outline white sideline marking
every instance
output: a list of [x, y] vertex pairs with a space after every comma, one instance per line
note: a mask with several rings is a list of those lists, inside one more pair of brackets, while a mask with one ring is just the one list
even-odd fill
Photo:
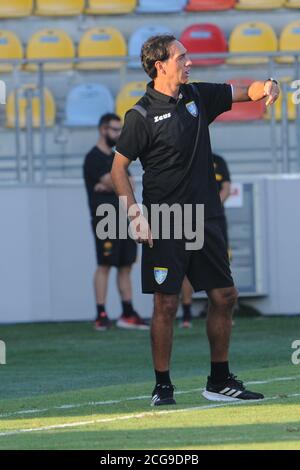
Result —
[[[136, 414], [132, 414], [119, 417], [90, 420], [45, 426], [33, 428], [24, 428], [0, 433], [0, 437], [16, 435], [23, 433], [29, 433], [39, 431], [45, 431], [57, 429], [62, 429], [75, 427], [79, 427], [96, 424], [105, 423], [135, 419], [139, 419], [152, 416], [163, 415], [186, 412], [230, 406], [253, 404], [258, 404], [267, 401], [279, 399], [280, 397], [278, 396], [268, 397], [262, 400], [252, 400], [232, 402], [194, 407], [189, 407], [181, 409], [169, 410], [165, 410], [154, 412], [145, 412]], [[299, 397], [300, 393], [286, 395], [286, 398]]]
[[[0, 414], [0, 418], [8, 418], [8, 417], [26, 414], [34, 414], [47, 412], [51, 410], [55, 410], [74, 409], [86, 406], [98, 406], [115, 404], [119, 404], [124, 402], [131, 401], [147, 399], [152, 398], [148, 395], [143, 395], [141, 396], [129, 397], [124, 399], [118, 400], [96, 401], [74, 404], [66, 404], [52, 407], [48, 408], [36, 409], [21, 410], [2, 414]], [[280, 381], [287, 381], [300, 379], [300, 376], [292, 376], [288, 377], [282, 377], [264, 380], [265, 381], [253, 381], [245, 382], [245, 385], [251, 385], [266, 384], [275, 382]], [[204, 390], [203, 388], [197, 388], [184, 391], [175, 391], [175, 395], [181, 395], [199, 391], [200, 392]]]

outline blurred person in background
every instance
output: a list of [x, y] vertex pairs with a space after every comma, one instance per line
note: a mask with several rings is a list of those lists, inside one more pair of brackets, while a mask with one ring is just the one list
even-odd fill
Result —
[[[110, 173], [114, 157], [114, 149], [122, 129], [120, 117], [112, 112], [102, 116], [98, 124], [99, 138], [97, 143], [86, 156], [83, 167], [83, 172], [91, 217], [92, 228], [95, 239], [97, 261], [98, 265], [94, 277], [94, 286], [97, 312], [94, 326], [97, 331], [105, 331], [112, 325], [106, 310], [106, 304], [109, 276], [112, 266], [117, 267], [117, 285], [122, 305], [122, 313], [117, 322], [117, 327], [131, 329], [149, 329], [148, 325], [143, 321], [133, 307], [132, 302], [132, 286], [130, 277], [133, 264], [136, 260], [137, 252], [137, 243], [129, 237], [125, 239], [99, 239], [96, 233], [96, 227], [101, 218], [96, 216], [97, 207], [102, 204], [110, 204], [114, 206], [118, 218], [119, 200], [113, 189]], [[133, 179], [130, 177], [132, 185]]]
[[[212, 154], [216, 180], [222, 205], [222, 213], [220, 216], [219, 224], [221, 225], [223, 235], [227, 248], [229, 259], [231, 258], [231, 254], [229, 245], [227, 225], [227, 221], [225, 211], [224, 204], [230, 195], [231, 185], [231, 180], [228, 166], [224, 158], [214, 153]], [[182, 286], [181, 296], [181, 300], [183, 315], [179, 325], [182, 328], [190, 328], [192, 325], [192, 314], [191, 310], [193, 289], [187, 277], [185, 276]], [[204, 307], [200, 314], [203, 317], [207, 315], [208, 303], [206, 302]]]

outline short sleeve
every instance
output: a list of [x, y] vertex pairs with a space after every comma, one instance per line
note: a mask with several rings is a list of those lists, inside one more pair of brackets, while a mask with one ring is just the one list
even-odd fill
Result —
[[127, 112], [125, 116], [125, 120], [123, 129], [119, 139], [116, 146], [116, 151], [124, 156], [130, 160], [135, 160], [142, 157], [147, 151], [149, 147], [150, 143], [150, 137], [149, 132], [147, 128], [147, 123], [145, 118], [136, 110], [132, 109]]
[[221, 172], [223, 176], [223, 181], [225, 182], [229, 182], [231, 181], [228, 166], [225, 160], [221, 157], [220, 158], [219, 163], [220, 161]]
[[209, 124], [215, 120], [217, 116], [218, 116], [224, 112], [231, 110], [232, 104], [232, 89], [231, 85], [225, 84], [201, 83], [194, 83], [198, 90], [200, 94], [203, 103], [205, 107], [208, 120]]

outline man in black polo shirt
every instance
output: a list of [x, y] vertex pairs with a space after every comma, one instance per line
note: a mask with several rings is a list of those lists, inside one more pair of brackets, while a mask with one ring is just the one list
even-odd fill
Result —
[[[177, 311], [179, 295], [183, 279], [186, 274], [195, 291], [205, 290], [209, 298], [209, 312], [207, 318], [207, 330], [211, 353], [211, 371], [204, 394], [207, 399], [219, 401], [261, 399], [263, 395], [246, 390], [242, 382], [229, 372], [228, 353], [232, 322], [231, 317], [237, 294], [231, 275], [226, 247], [219, 223], [222, 210], [216, 182], [212, 158], [208, 125], [220, 114], [231, 109], [232, 101], [258, 100], [267, 97], [266, 105], [271, 104], [278, 98], [279, 90], [273, 79], [252, 83], [250, 87], [232, 87], [226, 84], [195, 83], [188, 85], [191, 62], [183, 45], [172, 36], [160, 35], [149, 39], [142, 47], [141, 60], [145, 71], [153, 81], [148, 84], [146, 93], [126, 115], [124, 128], [117, 144], [111, 179], [118, 195], [127, 197], [130, 218], [138, 226], [137, 240], [143, 243], [142, 274], [143, 293], [154, 293], [154, 310], [151, 328], [152, 350], [156, 381], [152, 396], [152, 405], [175, 404], [169, 370], [172, 345], [173, 322]], [[139, 158], [143, 167], [143, 201], [148, 210], [153, 211], [153, 204], [191, 204], [195, 212], [198, 204], [205, 204], [204, 245], [202, 249], [187, 250], [184, 236], [181, 240], [173, 238], [166, 239], [162, 237], [153, 239], [150, 226], [137, 205], [127, 175], [129, 163]]]
[[131, 329], [149, 329], [146, 324], [133, 308], [132, 303], [132, 292], [130, 276], [132, 265], [136, 261], [137, 249], [136, 242], [130, 238], [125, 240], [115, 239], [98, 239], [96, 232], [96, 227], [101, 218], [96, 216], [97, 207], [103, 204], [111, 204], [118, 212], [118, 198], [113, 189], [110, 173], [114, 156], [113, 150], [121, 132], [121, 121], [119, 116], [109, 113], [101, 117], [99, 124], [99, 141], [86, 156], [83, 168], [84, 178], [88, 197], [93, 233], [95, 237], [95, 241], [98, 266], [94, 276], [94, 280], [97, 314], [94, 326], [96, 330], [101, 331], [105, 330], [111, 326], [105, 306], [110, 268], [113, 266], [117, 267], [117, 280], [118, 288], [122, 302], [122, 314], [117, 323], [117, 327]]
[[214, 153], [212, 154], [214, 165], [215, 175], [219, 193], [221, 201], [222, 213], [220, 217], [220, 222], [227, 249], [229, 252], [229, 243], [227, 225], [227, 221], [225, 211], [224, 204], [230, 195], [231, 181], [229, 169], [227, 164], [224, 158]]

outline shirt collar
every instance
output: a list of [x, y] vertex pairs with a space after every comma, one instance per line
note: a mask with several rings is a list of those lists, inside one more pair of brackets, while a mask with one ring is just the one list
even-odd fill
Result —
[[[177, 100], [171, 96], [164, 94], [154, 89], [154, 81], [152, 81], [147, 84], [147, 94], [151, 96], [152, 98], [168, 103], [172, 103], [176, 104], [178, 100]], [[180, 100], [183, 96], [183, 94], [180, 86], [179, 94], [179, 98]]]

